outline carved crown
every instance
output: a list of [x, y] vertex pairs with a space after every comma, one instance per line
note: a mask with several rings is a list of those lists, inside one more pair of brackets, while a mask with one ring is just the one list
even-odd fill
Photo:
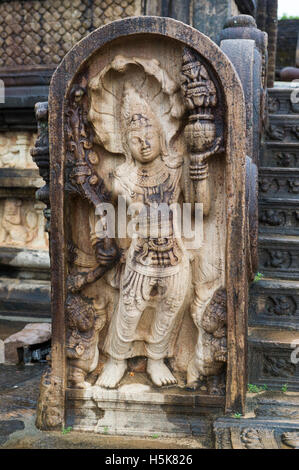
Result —
[[150, 126], [154, 126], [160, 129], [160, 124], [157, 119], [146, 99], [142, 97], [132, 85], [127, 81], [124, 86], [123, 98], [122, 103], [122, 115], [124, 126], [126, 130], [135, 130]]

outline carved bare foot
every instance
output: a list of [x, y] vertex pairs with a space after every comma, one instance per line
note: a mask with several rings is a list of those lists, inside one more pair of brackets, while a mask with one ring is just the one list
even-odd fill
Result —
[[105, 364], [101, 373], [99, 377], [96, 382], [96, 385], [101, 387], [108, 388], [115, 388], [118, 384], [122, 378], [127, 368], [127, 360], [117, 360], [110, 357]]
[[76, 384], [76, 388], [82, 389], [86, 389], [91, 388], [91, 384], [89, 382], [83, 381], [85, 382], [81, 382]]
[[151, 378], [153, 383], [158, 386], [169, 385], [178, 383], [177, 382], [177, 381], [168, 368], [164, 363], [163, 359], [159, 360], [156, 360], [148, 359], [147, 368], [147, 372], [150, 376]]

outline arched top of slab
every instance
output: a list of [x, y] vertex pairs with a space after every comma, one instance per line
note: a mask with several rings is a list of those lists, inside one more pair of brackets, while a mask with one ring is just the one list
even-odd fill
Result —
[[234, 86], [235, 97], [240, 92], [241, 103], [243, 95], [242, 87], [234, 67], [228, 58], [212, 40], [198, 30], [179, 21], [170, 18], [149, 16], [137, 16], [115, 21], [99, 28], [92, 32], [75, 45], [66, 55], [54, 73], [51, 81], [49, 102], [54, 95], [61, 100], [64, 96], [72, 82], [73, 77], [78, 73], [97, 51], [113, 41], [120, 38], [125, 37], [143, 34], [150, 34], [169, 38], [177, 41], [196, 50], [200, 55], [208, 61], [218, 77], [220, 82], [228, 89]]

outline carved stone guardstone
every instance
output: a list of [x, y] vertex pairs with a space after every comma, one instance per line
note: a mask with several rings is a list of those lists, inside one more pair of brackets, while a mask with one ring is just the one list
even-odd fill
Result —
[[36, 425], [43, 429], [55, 429], [65, 424], [81, 430], [137, 435], [151, 435], [155, 430], [164, 435], [198, 434], [208, 446], [213, 420], [224, 412], [244, 411], [246, 388], [246, 348], [248, 283], [252, 276], [250, 229], [246, 207], [246, 128], [244, 98], [240, 80], [229, 59], [219, 47], [198, 31], [178, 21], [159, 17], [135, 17], [114, 22], [96, 30], [74, 47], [65, 57], [52, 77], [49, 99], [51, 237], [50, 241], [53, 330], [51, 368], [42, 380]]

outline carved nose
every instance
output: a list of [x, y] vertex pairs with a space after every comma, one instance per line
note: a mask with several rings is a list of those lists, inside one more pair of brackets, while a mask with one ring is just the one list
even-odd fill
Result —
[[150, 144], [147, 140], [143, 140], [142, 145], [142, 149], [145, 149], [150, 147]]

